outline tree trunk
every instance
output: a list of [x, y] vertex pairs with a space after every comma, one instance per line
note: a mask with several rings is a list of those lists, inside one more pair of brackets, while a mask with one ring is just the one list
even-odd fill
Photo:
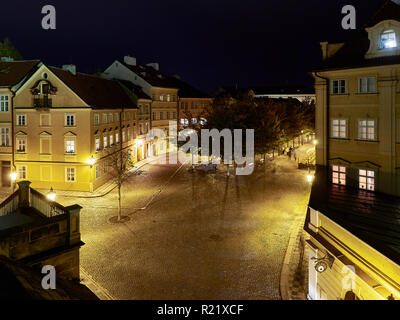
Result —
[[116, 220], [121, 221], [121, 210], [122, 212], [121, 207], [121, 187], [119, 184], [118, 189], [118, 219]]

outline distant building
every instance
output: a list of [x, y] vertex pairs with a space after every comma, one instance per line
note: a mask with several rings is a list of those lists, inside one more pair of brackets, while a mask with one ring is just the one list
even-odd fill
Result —
[[400, 299], [400, 224], [399, 220], [400, 194], [400, 87], [399, 83], [400, 63], [400, 5], [387, 0], [383, 6], [352, 40], [339, 44], [321, 43], [324, 62], [314, 70], [316, 97], [316, 172], [309, 203], [306, 221], [304, 228], [308, 235], [307, 246], [309, 268], [308, 297], [314, 300], [337, 300]]
[[255, 87], [250, 89], [254, 92], [254, 98], [281, 98], [286, 99], [290, 98], [297, 99], [301, 102], [306, 101], [315, 101], [315, 88], [310, 88], [299, 86], [300, 87], [292, 86], [288, 86], [286, 87]]
[[[2, 285], [0, 287], [0, 298], [10, 298], [55, 299], [76, 299], [80, 298], [91, 299], [97, 298], [86, 287], [79, 284], [80, 279], [79, 262], [79, 250], [83, 244], [80, 238], [80, 206], [76, 205], [64, 207], [57, 203], [48, 200], [46, 196], [31, 188], [29, 181], [20, 181], [18, 190], [0, 204], [0, 277]], [[41, 280], [44, 276], [41, 272], [44, 265], [54, 266], [56, 273], [56, 290], [45, 291], [41, 286]]]

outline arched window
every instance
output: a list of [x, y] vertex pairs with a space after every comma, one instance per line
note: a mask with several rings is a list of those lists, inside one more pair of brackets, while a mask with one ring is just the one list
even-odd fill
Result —
[[396, 35], [394, 31], [395, 30], [386, 30], [381, 34], [380, 43], [380, 49], [388, 49], [397, 47], [397, 44]]

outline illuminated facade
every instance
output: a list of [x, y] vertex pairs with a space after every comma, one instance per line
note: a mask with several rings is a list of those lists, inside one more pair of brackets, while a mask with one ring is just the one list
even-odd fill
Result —
[[400, 64], [400, 6], [388, 0], [357, 37], [346, 43], [322, 43], [323, 64], [314, 70], [316, 97], [316, 157], [317, 167], [310, 200], [305, 229], [309, 236], [307, 249], [309, 260], [309, 281], [308, 299], [352, 299], [400, 299], [400, 229], [398, 208], [400, 204], [400, 185], [399, 181], [400, 155], [400, 88], [399, 84]]

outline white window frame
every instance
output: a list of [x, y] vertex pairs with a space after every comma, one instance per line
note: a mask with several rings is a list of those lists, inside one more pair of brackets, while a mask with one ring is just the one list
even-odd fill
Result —
[[10, 98], [9, 94], [0, 94], [0, 111], [1, 113], [5, 112], [9, 112], [10, 108], [9, 107], [10, 102]]
[[[17, 166], [18, 180], [26, 180], [27, 178], [27, 166], [25, 165], [19, 165]], [[23, 172], [23, 176], [21, 176], [21, 172]]]
[[[358, 82], [358, 92], [361, 94], [370, 94], [375, 93], [377, 92], [376, 87], [376, 77], [374, 76], [367, 76], [365, 77], [359, 77]], [[373, 80], [373, 85], [371, 85], [370, 80]], [[363, 88], [364, 86], [365, 84], [365, 89]], [[366, 81], [364, 84], [363, 81]]]
[[94, 125], [97, 126], [100, 124], [100, 117], [99, 113], [95, 113], [94, 116]]
[[16, 126], [23, 126], [23, 127], [27, 125], [27, 118], [26, 114], [17, 114], [16, 116], [17, 120], [16, 122]]
[[[332, 86], [331, 93], [333, 95], [342, 95], [347, 94], [347, 79], [333, 79], [331, 85]], [[342, 88], [341, 83], [341, 81], [344, 81], [344, 91], [341, 91], [340, 88]], [[335, 82], [339, 83], [338, 84], [337, 86], [338, 90], [337, 92], [334, 91], [335, 87]]]
[[96, 152], [101, 150], [101, 146], [100, 137], [95, 137], [95, 148]]
[[104, 113], [102, 115], [102, 124], [107, 124], [108, 119], [108, 115]]
[[[344, 118], [332, 118], [331, 121], [331, 138], [340, 139], [347, 139], [348, 137], [348, 119]], [[338, 128], [337, 129], [337, 130], [334, 129]]]
[[107, 149], [108, 145], [108, 137], [109, 136], [105, 135], [103, 137], [103, 149]]
[[375, 191], [376, 183], [376, 173], [374, 170], [366, 169], [359, 169], [359, 188], [364, 190]]
[[[380, 35], [379, 40], [379, 49], [382, 50], [389, 50], [393, 49], [398, 48], [398, 43], [397, 36], [395, 30], [391, 29], [386, 29], [388, 30], [384, 30]], [[385, 36], [386, 35], [390, 35], [394, 36], [394, 39], [391, 40], [395, 42], [395, 45], [390, 47], [386, 47], [384, 44], [383, 40], [383, 36]]]
[[[65, 167], [65, 181], [68, 182], [76, 182], [76, 167]], [[69, 178], [71, 177], [71, 174], [73, 174], [73, 179]]]
[[76, 115], [74, 114], [65, 114], [65, 126], [68, 127], [75, 127], [76, 125]]
[[[18, 137], [17, 135], [16, 140], [16, 148], [17, 146], [16, 152], [19, 153], [27, 153], [27, 146], [26, 139], [27, 141], [26, 137], [20, 136]], [[20, 150], [20, 146], [23, 145], [24, 149], [25, 150]], [[19, 143], [22, 142], [24, 143]]]
[[114, 139], [113, 134], [110, 134], [109, 137], [109, 141], [110, 147], [114, 145]]
[[[358, 119], [357, 124], [358, 122], [358, 140], [367, 141], [376, 141], [377, 139], [377, 121], [376, 119], [366, 118], [361, 118], [363, 119]], [[375, 132], [371, 133], [370, 130], [371, 128], [375, 129], [373, 131]], [[371, 122], [373, 122], [373, 126], [370, 125]], [[363, 128], [365, 128], [365, 134], [364, 136], [364, 132]], [[362, 125], [364, 121], [366, 125]], [[370, 135], [373, 134], [373, 137]]]
[[0, 127], [0, 132], [1, 136], [0, 145], [2, 147], [9, 147], [10, 145], [10, 128], [8, 127]]
[[72, 138], [66, 138], [65, 143], [65, 153], [68, 154], [75, 154], [76, 152], [76, 139]]
[[101, 176], [101, 170], [100, 165], [96, 165], [95, 168], [95, 179], [99, 179]]

